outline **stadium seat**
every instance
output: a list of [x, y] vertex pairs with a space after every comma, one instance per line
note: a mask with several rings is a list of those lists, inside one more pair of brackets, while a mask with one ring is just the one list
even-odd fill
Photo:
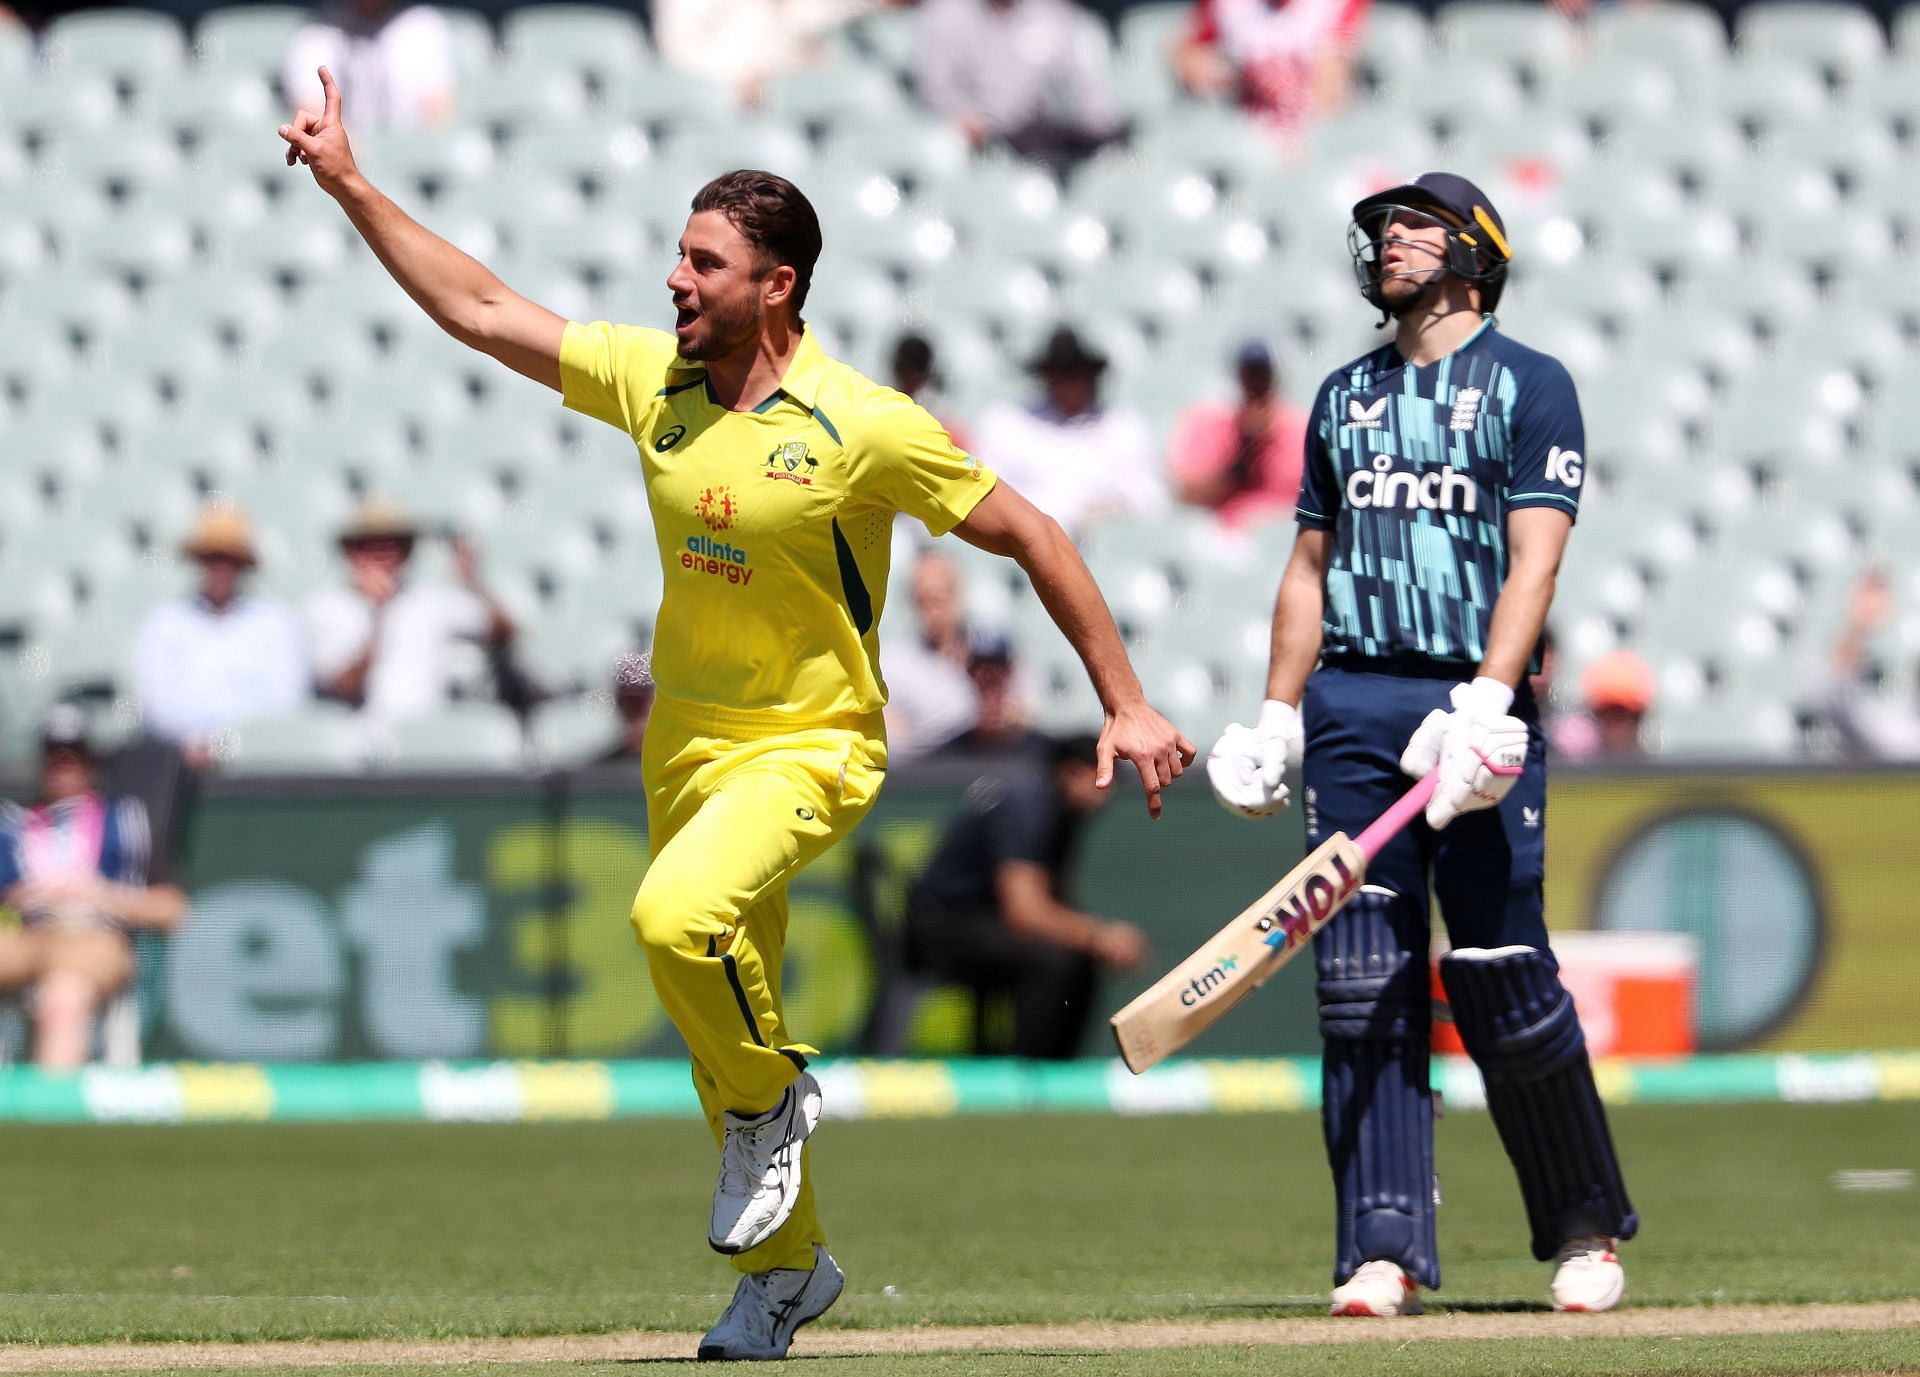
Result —
[[889, 121], [905, 111], [906, 102], [895, 80], [881, 72], [856, 66], [835, 67], [787, 72], [769, 81], [762, 101], [766, 114], [797, 125], [831, 129], [844, 124], [861, 125]]
[[1365, 18], [1357, 49], [1357, 64], [1366, 86], [1372, 90], [1374, 103], [1385, 104], [1404, 100], [1413, 84], [1418, 82], [1433, 65], [1434, 39], [1425, 14], [1413, 5], [1387, 2], [1373, 5]]
[[569, 128], [584, 122], [588, 117], [590, 94], [586, 81], [574, 72], [550, 68], [515, 71], [511, 77], [463, 82], [459, 93], [458, 108], [461, 122], [481, 126], [498, 133], [530, 128]]
[[238, 128], [264, 137], [271, 135], [278, 119], [285, 117], [267, 79], [253, 74], [222, 69], [195, 68], [154, 89], [145, 101], [144, 120], [150, 126], [163, 129], [173, 135], [196, 137], [211, 129]]
[[1700, 107], [1764, 133], [1789, 129], [1795, 121], [1823, 117], [1831, 107], [1830, 94], [1822, 77], [1805, 64], [1786, 57], [1747, 55], [1699, 77], [1694, 101]]
[[120, 103], [111, 77], [101, 72], [76, 70], [55, 74], [43, 73], [0, 90], [0, 118], [4, 118], [15, 137], [72, 131], [101, 131], [120, 117]]
[[1572, 64], [1577, 52], [1578, 34], [1573, 24], [1554, 8], [1503, 0], [1458, 0], [1440, 9], [1433, 28], [1440, 46], [1453, 63], [1486, 62], [1497, 64], [1530, 85], [1544, 85], [1554, 73]]
[[540, 4], [509, 11], [501, 25], [501, 50], [512, 79], [540, 69], [563, 71], [589, 84], [596, 93], [611, 90], [622, 76], [653, 67], [651, 44], [633, 11], [588, 4]]
[[524, 766], [528, 753], [519, 722], [508, 709], [488, 702], [453, 703], [435, 712], [386, 724], [379, 734], [378, 756], [382, 766], [388, 770], [456, 773], [518, 770]]
[[249, 720], [227, 730], [216, 744], [216, 769], [221, 773], [237, 775], [284, 774], [333, 774], [359, 771], [366, 763], [368, 742], [366, 726], [358, 715], [338, 705], [316, 702], [298, 712]]
[[196, 25], [194, 49], [198, 64], [204, 69], [217, 72], [240, 72], [271, 83], [280, 77], [292, 36], [308, 19], [309, 11], [298, 6], [271, 4], [248, 4], [214, 9], [200, 18]]
[[718, 83], [664, 64], [622, 76], [608, 97], [607, 109], [610, 116], [631, 118], [648, 126], [650, 130], [685, 123], [710, 124], [739, 116], [732, 94]]
[[[1560, 69], [1552, 77], [1542, 105], [1603, 134], [1622, 123], [1651, 116], [1670, 116], [1679, 107], [1682, 87], [1669, 70], [1656, 62], [1635, 58], [1620, 58], [1608, 61], [1589, 61]], [[1689, 84], [1710, 79], [1710, 74], [1696, 74]]]
[[451, 33], [461, 97], [459, 104], [462, 118], [465, 114], [465, 93], [497, 74], [499, 56], [493, 26], [485, 15], [474, 10], [459, 8], [443, 8], [440, 12]]
[[875, 124], [841, 124], [829, 132], [821, 161], [824, 166], [836, 166], [850, 172], [874, 172], [884, 175], [912, 194], [940, 187], [968, 174], [971, 155], [959, 130], [950, 123], [907, 113]]
[[602, 687], [601, 694], [552, 701], [543, 704], [535, 711], [532, 727], [538, 758], [549, 768], [573, 768], [592, 763], [614, 746], [621, 736], [621, 723]]
[[1742, 9], [1736, 25], [1736, 41], [1742, 52], [1806, 63], [1826, 75], [1844, 82], [1855, 79], [1883, 62], [1886, 49], [1879, 24], [1865, 7], [1814, 0], [1758, 0]]
[[62, 81], [68, 73], [98, 73], [140, 90], [170, 79], [186, 64], [187, 51], [180, 25], [169, 16], [135, 9], [73, 12], [56, 18], [48, 24], [43, 37], [42, 62], [49, 76]]

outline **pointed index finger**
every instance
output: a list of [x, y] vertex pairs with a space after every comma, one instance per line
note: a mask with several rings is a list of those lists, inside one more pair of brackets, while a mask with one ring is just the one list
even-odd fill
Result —
[[324, 118], [329, 125], [336, 125], [340, 122], [341, 112], [341, 101], [338, 88], [327, 67], [323, 65], [317, 71], [325, 97]]

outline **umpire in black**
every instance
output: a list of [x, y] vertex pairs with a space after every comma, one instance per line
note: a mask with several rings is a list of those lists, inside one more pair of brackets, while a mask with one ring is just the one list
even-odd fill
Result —
[[986, 1019], [979, 1019], [975, 1050], [1043, 1060], [1074, 1057], [1085, 1029], [1100, 968], [1137, 969], [1149, 954], [1144, 934], [1132, 924], [1097, 918], [1072, 905], [1068, 876], [1085, 823], [1108, 799], [1095, 784], [1097, 738], [1078, 735], [1051, 741], [1041, 769], [1005, 778], [985, 778], [969, 791], [965, 810], [950, 828], [908, 896], [906, 957], [911, 968], [969, 985], [983, 1007], [997, 994], [1011, 997], [1014, 1030], [1009, 1048], [983, 1046]]

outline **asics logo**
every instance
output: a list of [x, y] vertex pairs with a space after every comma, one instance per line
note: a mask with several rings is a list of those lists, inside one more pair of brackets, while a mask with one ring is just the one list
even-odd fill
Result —
[[1363, 406], [1358, 400], [1350, 399], [1348, 403], [1348, 420], [1343, 423], [1343, 428], [1378, 429], [1384, 425], [1384, 414], [1389, 398], [1382, 396], [1369, 405]]
[[687, 432], [687, 428], [683, 425], [676, 425], [659, 436], [655, 443], [656, 452], [665, 452], [677, 445]]
[[1582, 455], [1578, 451], [1564, 450], [1556, 446], [1550, 450], [1545, 467], [1545, 475], [1548, 480], [1575, 488], [1580, 486], [1583, 478], [1584, 464]]
[[1437, 468], [1422, 474], [1394, 469], [1391, 455], [1376, 455], [1370, 467], [1359, 469], [1349, 475], [1345, 489], [1348, 505], [1356, 509], [1397, 507], [1402, 509], [1473, 513], [1477, 508], [1477, 488], [1466, 473], [1450, 468]]

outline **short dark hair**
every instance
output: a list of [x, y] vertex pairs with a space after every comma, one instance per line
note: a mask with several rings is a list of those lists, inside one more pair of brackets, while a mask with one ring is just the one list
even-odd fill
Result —
[[784, 264], [793, 268], [797, 279], [790, 300], [798, 324], [824, 240], [817, 214], [808, 199], [789, 180], [763, 170], [741, 169], [719, 175], [702, 187], [692, 200], [691, 210], [696, 213], [710, 211], [721, 213], [759, 253], [767, 266]]

